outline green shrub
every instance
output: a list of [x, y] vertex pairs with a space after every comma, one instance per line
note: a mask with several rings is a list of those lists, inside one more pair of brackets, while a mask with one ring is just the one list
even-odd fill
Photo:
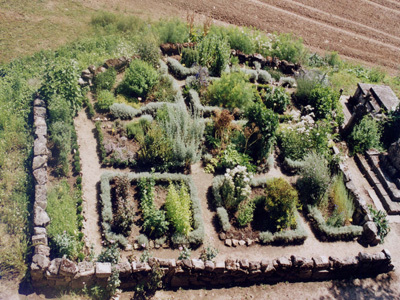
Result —
[[130, 182], [127, 177], [123, 176], [115, 178], [115, 197], [113, 203], [113, 218], [111, 224], [113, 232], [124, 234], [122, 235], [127, 236], [130, 234], [134, 219], [135, 216], [132, 203], [128, 199], [129, 194], [128, 191], [130, 186]]
[[255, 207], [255, 205], [253, 201], [248, 199], [247, 201], [243, 201], [239, 203], [237, 212], [236, 217], [238, 225], [241, 227], [247, 226], [253, 219], [253, 215]]
[[175, 102], [176, 92], [173, 86], [173, 82], [170, 80], [170, 76], [164, 75], [160, 75], [160, 79], [154, 87], [152, 92], [149, 96], [150, 99], [155, 101], [162, 102], [167, 102], [171, 103]]
[[252, 106], [246, 111], [246, 116], [248, 120], [245, 126], [245, 137], [246, 139], [245, 150], [255, 161], [260, 160], [267, 157], [270, 152], [271, 148], [275, 141], [276, 130], [278, 127], [278, 116], [271, 110], [267, 109], [262, 103], [257, 103]]
[[251, 175], [247, 171], [246, 167], [242, 166], [238, 166], [231, 170], [228, 169], [224, 176], [224, 179], [220, 188], [220, 195], [223, 204], [226, 209], [231, 212], [235, 212], [238, 206], [242, 201], [246, 201], [249, 197], [251, 193], [250, 183]]
[[115, 83], [117, 74], [116, 70], [113, 68], [109, 68], [104, 72], [100, 73], [95, 76], [93, 81], [94, 87], [96, 91], [105, 90], [106, 90], [110, 91], [113, 87]]
[[100, 254], [98, 255], [97, 260], [99, 262], [109, 262], [113, 264], [118, 264], [120, 257], [119, 249], [118, 249], [116, 244], [114, 243], [107, 247], [103, 248]]
[[78, 256], [79, 252], [82, 248], [81, 244], [78, 242], [76, 237], [65, 232], [56, 235], [52, 238], [51, 247], [54, 252], [54, 255], [58, 258], [62, 258], [65, 254], [67, 258], [68, 258], [72, 260], [76, 260]]
[[187, 27], [187, 25], [179, 19], [177, 17], [176, 19], [166, 20], [161, 20], [155, 24], [155, 28], [158, 34], [161, 43], [182, 43], [187, 42], [189, 37]]
[[283, 33], [276, 37], [272, 40], [271, 49], [271, 56], [275, 56], [282, 60], [286, 60], [290, 62], [299, 63], [303, 62], [305, 58], [307, 51], [303, 44], [302, 39], [294, 37], [292, 34]]
[[267, 88], [262, 89], [261, 88], [260, 95], [266, 107], [273, 110], [275, 112], [281, 114], [285, 111], [287, 107], [290, 103], [290, 97], [288, 93], [286, 93], [285, 89], [280, 87], [277, 87], [273, 92], [272, 90]]
[[371, 148], [375, 148], [380, 149], [381, 147], [380, 141], [381, 135], [381, 129], [377, 121], [368, 115], [367, 115], [362, 118], [359, 124], [355, 125], [349, 137], [349, 144], [353, 153], [363, 153]]
[[230, 52], [230, 47], [228, 42], [225, 38], [221, 38], [221, 36], [209, 34], [197, 45], [197, 49], [199, 53], [199, 64], [208, 68], [212, 76], [221, 76], [223, 71], [226, 67], [229, 62]]
[[334, 120], [339, 118], [338, 122], [340, 125], [343, 121], [342, 110], [341, 104], [340, 106], [339, 100], [340, 96], [338, 92], [333, 91], [330, 87], [326, 87], [318, 85], [311, 90], [310, 94], [307, 105], [308, 104], [315, 108], [314, 112], [316, 120], [325, 119], [332, 119]]
[[236, 108], [245, 109], [249, 107], [253, 104], [254, 94], [251, 84], [248, 83], [244, 74], [234, 72], [236, 73], [224, 74], [223, 73], [221, 79], [213, 82], [213, 84], [209, 86], [208, 93], [208, 97], [210, 100], [211, 105], [220, 106], [227, 108]]
[[139, 97], [146, 98], [148, 94], [153, 87], [158, 81], [158, 74], [156, 70], [152, 66], [146, 62], [139, 60], [133, 60], [128, 69], [126, 70], [124, 78], [118, 88], [119, 91], [129, 97]]
[[231, 225], [229, 221], [229, 217], [227, 212], [225, 208], [221, 206], [217, 208], [217, 215], [221, 226], [223, 231], [226, 232], [230, 230], [231, 226]]
[[387, 215], [384, 211], [380, 210], [376, 210], [370, 205], [369, 204], [369, 209], [371, 213], [372, 218], [378, 229], [378, 233], [380, 237], [382, 244], [384, 241], [384, 239], [389, 232], [390, 232], [390, 228], [388, 218], [387, 220]]
[[227, 28], [227, 36], [229, 44], [231, 49], [239, 50], [246, 54], [253, 54], [255, 50], [254, 47], [253, 39], [252, 39], [248, 28], [242, 28], [231, 26]]
[[327, 190], [329, 186], [330, 182], [330, 174], [326, 159], [322, 156], [314, 152], [310, 152], [304, 159], [300, 168], [300, 177], [297, 182], [301, 195], [306, 201], [306, 203], [313, 205], [319, 205], [327, 195]]
[[229, 144], [226, 149], [221, 152], [218, 158], [218, 162], [217, 167], [220, 168], [225, 169], [229, 168], [232, 169], [239, 165], [244, 166], [246, 167], [249, 172], [254, 173], [255, 173], [256, 169], [256, 167], [252, 164], [251, 163], [251, 157], [246, 154], [242, 153], [239, 152], [235, 149], [233, 144]]
[[98, 92], [97, 97], [97, 101], [96, 105], [99, 110], [109, 110], [110, 106], [115, 103], [115, 99], [114, 94], [106, 90], [102, 90]]
[[143, 248], [147, 248], [149, 244], [149, 241], [146, 235], [142, 234], [140, 234], [137, 238], [137, 243]]
[[344, 183], [343, 179], [343, 175], [337, 175], [333, 180], [333, 182], [331, 186], [329, 195], [331, 200], [334, 205], [334, 218], [332, 219], [341, 220], [334, 222], [338, 225], [343, 226], [347, 219], [350, 223], [352, 221], [352, 217], [355, 209], [354, 205], [353, 198], [349, 193]]
[[182, 80], [189, 76], [195, 75], [199, 72], [199, 67], [194, 66], [190, 68], [188, 67], [182, 66], [182, 64], [178, 61], [168, 56], [167, 60], [167, 64], [170, 71], [177, 79]]
[[278, 231], [284, 230], [288, 228], [294, 228], [296, 225], [295, 212], [298, 201], [298, 196], [297, 192], [285, 179], [281, 178], [275, 178], [267, 182], [265, 204], [265, 209], [267, 212], [270, 219]]
[[181, 63], [190, 68], [193, 64], [197, 64], [199, 60], [199, 54], [197, 50], [195, 49], [187, 48], [183, 48], [182, 51], [182, 56]]
[[155, 37], [154, 38], [151, 34], [149, 35], [144, 35], [141, 37], [141, 41], [138, 46], [138, 54], [139, 54], [142, 61], [146, 62], [155, 68], [158, 64], [160, 59], [160, 49]]
[[200, 259], [204, 261], [213, 261], [216, 256], [218, 255], [219, 251], [219, 250], [214, 247], [210, 246], [208, 246], [203, 248], [200, 255]]
[[48, 107], [47, 105], [48, 110], [49, 118], [48, 117], [49, 124], [54, 124], [54, 123], [59, 121], [69, 123], [72, 121], [72, 116], [69, 104], [66, 99], [57, 94], [56, 94], [49, 99], [48, 100]]
[[69, 156], [71, 149], [71, 131], [72, 129], [70, 124], [62, 121], [58, 121], [49, 125], [50, 133], [51, 133], [50, 138], [54, 146], [52, 150], [52, 155], [55, 162], [57, 174], [61, 176], [67, 176], [69, 172], [70, 168], [69, 163]]
[[191, 249], [186, 247], [187, 246], [182, 246], [184, 247], [179, 247], [180, 251], [179, 255], [178, 260], [181, 260], [190, 259], [191, 253]]
[[191, 225], [192, 216], [190, 195], [189, 194], [187, 188], [184, 184], [181, 185], [179, 194], [174, 185], [175, 184], [170, 183], [165, 203], [166, 213], [168, 219], [174, 228], [176, 232], [188, 236], [189, 232], [192, 230]]
[[304, 106], [309, 104], [309, 100], [311, 93], [314, 89], [315, 88], [320, 85], [324, 86], [324, 82], [326, 74], [325, 75], [321, 75], [317, 73], [313, 73], [301, 76], [297, 78], [297, 89], [295, 95], [298, 102]]

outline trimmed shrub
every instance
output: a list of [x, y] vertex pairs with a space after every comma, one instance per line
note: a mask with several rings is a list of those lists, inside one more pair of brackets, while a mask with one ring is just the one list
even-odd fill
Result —
[[263, 70], [258, 70], [258, 77], [257, 79], [258, 83], [263, 84], [271, 83], [272, 81], [272, 77], [267, 71]]
[[146, 62], [141, 60], [133, 60], [128, 69], [126, 70], [124, 78], [118, 88], [118, 91], [130, 97], [139, 97], [146, 98], [148, 94], [153, 87], [158, 81], [158, 74], [156, 70], [152, 66]]
[[166, 200], [165, 204], [167, 217], [177, 233], [183, 234], [187, 236], [191, 230], [191, 224], [192, 214], [190, 204], [190, 196], [188, 192], [187, 187], [183, 184], [181, 185], [179, 194], [174, 185], [175, 184], [170, 183]]
[[197, 45], [197, 49], [199, 53], [199, 61], [200, 65], [207, 67], [209, 70], [211, 75], [219, 77], [225, 69], [229, 62], [230, 52], [230, 47], [227, 39], [217, 35], [209, 34]]
[[126, 176], [115, 177], [115, 198], [113, 202], [113, 217], [111, 225], [114, 232], [121, 233], [125, 236], [129, 235], [131, 231], [131, 227], [133, 223], [135, 214], [133, 208], [132, 203], [129, 202], [128, 197], [128, 193], [130, 182]]
[[367, 115], [362, 118], [359, 124], [355, 125], [349, 137], [349, 144], [353, 153], [363, 153], [371, 148], [375, 148], [380, 149], [381, 147], [380, 141], [381, 135], [381, 129], [379, 126], [378, 122], [368, 115]]
[[167, 65], [170, 71], [177, 79], [182, 80], [189, 76], [195, 75], [198, 73], [199, 67], [195, 66], [190, 68], [182, 66], [180, 62], [172, 58], [168, 57], [167, 60]]
[[135, 239], [137, 239], [137, 243], [143, 248], [147, 248], [149, 244], [149, 241], [146, 235], [142, 234], [141, 234]]
[[208, 92], [208, 96], [211, 105], [220, 106], [233, 109], [234, 108], [245, 109], [249, 107], [253, 104], [254, 94], [251, 84], [247, 82], [246, 77], [243, 73], [235, 73], [228, 74], [224, 73], [219, 81], [214, 81], [209, 87]]
[[331, 224], [335, 223], [336, 227], [344, 225], [347, 220], [351, 223], [355, 208], [354, 205], [354, 199], [348, 191], [343, 180], [343, 175], [338, 175], [334, 177], [333, 182], [330, 188], [329, 197], [334, 205], [334, 210], [333, 215], [326, 222], [331, 225]]
[[285, 87], [292, 88], [297, 86], [296, 80], [294, 78], [290, 77], [281, 77], [279, 80], [281, 86]]
[[225, 208], [221, 206], [217, 208], [217, 215], [221, 226], [223, 231], [226, 232], [230, 230], [231, 226], [231, 225], [229, 221], [229, 217], [227, 212]]
[[126, 119], [132, 119], [134, 118], [141, 113], [141, 111], [130, 106], [122, 103], [114, 103], [109, 107], [110, 111], [114, 118], [117, 118], [125, 120]]
[[98, 92], [97, 97], [97, 101], [96, 105], [99, 110], [109, 110], [110, 106], [114, 104], [115, 100], [114, 94], [109, 91], [106, 90], [102, 90]]
[[113, 87], [115, 83], [116, 79], [117, 71], [113, 68], [109, 68], [104, 72], [100, 73], [95, 76], [93, 81], [94, 87], [96, 91], [105, 90], [106, 90], [110, 91]]
[[183, 48], [182, 51], [182, 57], [181, 62], [184, 66], [191, 67], [195, 64], [197, 64], [199, 60], [199, 54], [197, 50], [195, 49], [187, 48]]
[[204, 106], [201, 104], [199, 96], [197, 91], [193, 89], [190, 89], [189, 92], [189, 97], [188, 97], [194, 111], [196, 111], [201, 114], [205, 117], [208, 117], [212, 115], [215, 110], [219, 110], [220, 108], [216, 106]]

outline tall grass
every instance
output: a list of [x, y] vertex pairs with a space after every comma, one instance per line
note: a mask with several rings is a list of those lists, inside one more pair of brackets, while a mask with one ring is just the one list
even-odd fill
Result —
[[355, 208], [354, 205], [354, 199], [349, 193], [344, 183], [343, 179], [343, 175], [340, 174], [335, 177], [331, 186], [329, 196], [336, 209], [338, 213], [343, 215], [344, 220], [348, 220], [350, 221], [354, 213]]

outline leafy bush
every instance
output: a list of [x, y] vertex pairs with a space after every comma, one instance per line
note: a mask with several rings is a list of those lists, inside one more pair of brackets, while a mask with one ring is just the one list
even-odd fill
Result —
[[330, 174], [326, 159], [322, 156], [314, 152], [310, 152], [304, 159], [300, 167], [300, 177], [297, 182], [301, 195], [305, 199], [306, 203], [313, 205], [320, 205], [321, 201], [327, 196], [327, 190], [329, 186], [330, 182]]
[[125, 119], [132, 119], [138, 115], [139, 113], [140, 115], [140, 110], [134, 108], [125, 104], [121, 103], [115, 103], [109, 107], [110, 111], [110, 112], [114, 118]]
[[48, 100], [48, 107], [47, 105], [49, 117], [48, 120], [50, 125], [60, 121], [63, 122], [70, 123], [72, 120], [72, 116], [69, 104], [66, 99], [62, 98], [60, 95], [56, 94], [49, 99]]
[[55, 235], [52, 240], [51, 247], [53, 251], [54, 251], [57, 258], [61, 258], [65, 255], [68, 259], [75, 260], [78, 256], [79, 252], [82, 248], [82, 245], [78, 242], [76, 237], [65, 232], [63, 232], [63, 233]]
[[290, 96], [286, 92], [284, 88], [278, 87], [273, 91], [269, 88], [270, 89], [266, 88], [261, 89], [260, 94], [261, 97], [266, 107], [273, 110], [273, 111], [278, 113], [281, 114], [286, 110], [287, 105], [291, 104], [290, 103]]
[[240, 153], [235, 149], [233, 144], [229, 144], [226, 149], [221, 152], [218, 158], [218, 162], [217, 167], [219, 168], [226, 169], [230, 168], [230, 169], [234, 168], [239, 165], [244, 166], [246, 167], [249, 172], [254, 173], [255, 173], [256, 169], [256, 167], [252, 164], [251, 163], [251, 157], [244, 153]]
[[190, 259], [191, 254], [191, 250], [185, 246], [179, 248], [180, 252], [179, 255], [178, 260]]
[[174, 228], [177, 233], [183, 234], [187, 236], [191, 230], [191, 223], [192, 217], [190, 196], [188, 192], [187, 187], [183, 184], [181, 185], [179, 194], [174, 185], [175, 184], [170, 183], [165, 203], [166, 213], [168, 219]]
[[267, 212], [269, 217], [272, 221], [278, 231], [284, 230], [288, 228], [292, 228], [296, 226], [295, 212], [298, 201], [298, 196], [297, 192], [285, 179], [281, 178], [275, 178], [268, 182], [267, 183], [266, 192], [265, 209]]
[[267, 157], [273, 144], [275, 140], [276, 130], [278, 127], [278, 118], [276, 114], [271, 110], [265, 108], [265, 106], [260, 103], [257, 103], [252, 106], [246, 111], [246, 116], [248, 120], [245, 126], [245, 132], [244, 134], [246, 139], [245, 150], [254, 160], [260, 160]]
[[175, 102], [176, 92], [173, 86], [173, 83], [170, 77], [172, 76], [165, 75], [161, 75], [158, 82], [157, 83], [153, 88], [153, 89], [150, 95], [149, 94], [149, 99], [160, 102], [167, 102], [171, 103]]
[[355, 153], [363, 153], [368, 150], [372, 148], [381, 148], [380, 140], [381, 136], [381, 129], [378, 122], [368, 115], [367, 115], [362, 118], [359, 124], [355, 125], [349, 137], [349, 144], [354, 154]]
[[195, 75], [199, 72], [199, 67], [194, 66], [190, 68], [184, 66], [178, 61], [172, 58], [168, 57], [167, 60], [167, 64], [171, 73], [178, 79], [182, 80], [189, 76]]
[[153, 87], [158, 81], [158, 73], [151, 65], [144, 61], [138, 60], [133, 60], [128, 69], [126, 70], [124, 78], [118, 88], [118, 91], [128, 96], [139, 97], [146, 98], [148, 94]]
[[182, 56], [181, 63], [190, 68], [193, 64], [197, 64], [199, 60], [199, 54], [197, 50], [195, 49], [187, 48], [183, 48], [182, 51]]
[[115, 68], [109, 68], [104, 72], [100, 73], [95, 76], [93, 81], [94, 87], [96, 91], [105, 90], [106, 90], [110, 91], [113, 87], [115, 83], [117, 74]]
[[390, 231], [390, 227], [389, 222], [387, 218], [386, 219], [387, 215], [384, 211], [375, 209], [370, 205], [369, 204], [369, 209], [371, 213], [372, 218], [378, 229], [378, 233], [380, 237], [381, 241], [381, 243], [384, 243], [384, 239]]
[[230, 47], [228, 42], [225, 38], [221, 38], [221, 36], [209, 34], [197, 45], [197, 49], [199, 53], [199, 64], [208, 68], [212, 76], [220, 76], [225, 69], [229, 61], [230, 53]]
[[120, 258], [120, 254], [116, 244], [115, 243], [111, 245], [102, 249], [101, 253], [98, 255], [97, 260], [99, 262], [109, 262], [113, 264], [118, 264]]
[[214, 247], [210, 246], [206, 246], [208, 247], [203, 248], [200, 255], [200, 259], [204, 261], [213, 261], [216, 256], [218, 255], [219, 251], [219, 250]]
[[65, 123], [61, 121], [56, 122], [51, 124], [49, 128], [51, 133], [50, 140], [53, 142], [54, 146], [52, 150], [53, 158], [55, 162], [57, 174], [61, 176], [66, 176], [70, 170], [69, 163], [69, 154], [71, 150], [71, 125]]
[[224, 74], [223, 73], [221, 79], [213, 82], [213, 84], [209, 86], [208, 95], [211, 105], [220, 106], [227, 108], [236, 108], [244, 109], [249, 107], [253, 104], [254, 94], [253, 90], [250, 84], [248, 83], [244, 74], [235, 72], [236, 73]]
[[137, 243], [143, 248], [147, 248], [149, 244], [149, 241], [146, 235], [142, 234], [140, 234], [137, 238]]
[[160, 59], [160, 51], [158, 43], [155, 38], [152, 34], [142, 35], [141, 41], [139, 44], [138, 50], [138, 54], [139, 54], [142, 61], [146, 62], [155, 68], [158, 64]]
[[315, 120], [324, 119], [331, 119], [333, 120], [338, 119], [338, 123], [340, 124], [343, 122], [342, 109], [339, 100], [340, 96], [338, 92], [333, 91], [330, 87], [326, 87], [318, 85], [312, 89], [308, 100], [308, 104], [315, 108], [314, 112], [315, 112]]
[[239, 204], [243, 201], [247, 200], [251, 193], [251, 189], [249, 184], [252, 176], [248, 173], [246, 167], [242, 166], [238, 166], [231, 170], [228, 169], [224, 176], [224, 179], [220, 191], [224, 207], [229, 211], [235, 212]]
[[227, 212], [225, 208], [223, 207], [218, 207], [217, 210], [217, 215], [221, 226], [223, 231], [226, 232], [230, 230], [231, 226], [230, 222], [229, 221], [229, 217]]
[[176, 18], [176, 19], [165, 20], [161, 20], [155, 24], [155, 28], [158, 34], [161, 43], [183, 43], [188, 41], [188, 34], [187, 25], [180, 20], [181, 19]]
[[282, 60], [286, 60], [290, 62], [299, 63], [303, 62], [307, 51], [303, 44], [302, 39], [294, 37], [292, 34], [283, 33], [273, 38], [271, 46], [271, 56], [275, 56]]
[[113, 202], [113, 219], [111, 223], [112, 228], [115, 233], [121, 233], [127, 237], [131, 231], [131, 227], [133, 223], [135, 214], [132, 205], [128, 199], [128, 193], [130, 182], [127, 177], [115, 177], [115, 198]]
[[239, 227], [243, 227], [249, 224], [253, 219], [253, 215], [255, 207], [255, 203], [251, 200], [248, 199], [247, 201], [243, 201], [239, 203], [237, 212], [236, 217]]
[[97, 101], [96, 105], [99, 110], [109, 110], [110, 106], [113, 104], [114, 104], [115, 99], [114, 94], [106, 90], [102, 90], [98, 92], [97, 97]]
[[349, 193], [344, 183], [343, 179], [343, 175], [337, 175], [333, 180], [333, 182], [331, 186], [329, 195], [331, 200], [334, 205], [334, 209], [333, 218], [331, 217], [331, 222], [336, 218], [335, 226], [344, 226], [346, 221], [351, 222], [353, 214], [355, 209], [354, 205], [353, 198]]
[[326, 73], [322, 75], [317, 72], [309, 72], [297, 78], [297, 89], [295, 95], [298, 102], [303, 105], [307, 105], [309, 104], [309, 100], [311, 93], [314, 89], [315, 88], [320, 85], [325, 86]]

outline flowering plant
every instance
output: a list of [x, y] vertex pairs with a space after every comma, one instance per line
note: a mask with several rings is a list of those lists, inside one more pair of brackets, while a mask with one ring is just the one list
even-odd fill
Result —
[[221, 195], [225, 208], [232, 211], [236, 211], [239, 203], [248, 199], [251, 193], [250, 181], [253, 176], [248, 172], [246, 167], [238, 165], [232, 170], [228, 168], [224, 176], [224, 180], [221, 189]]

